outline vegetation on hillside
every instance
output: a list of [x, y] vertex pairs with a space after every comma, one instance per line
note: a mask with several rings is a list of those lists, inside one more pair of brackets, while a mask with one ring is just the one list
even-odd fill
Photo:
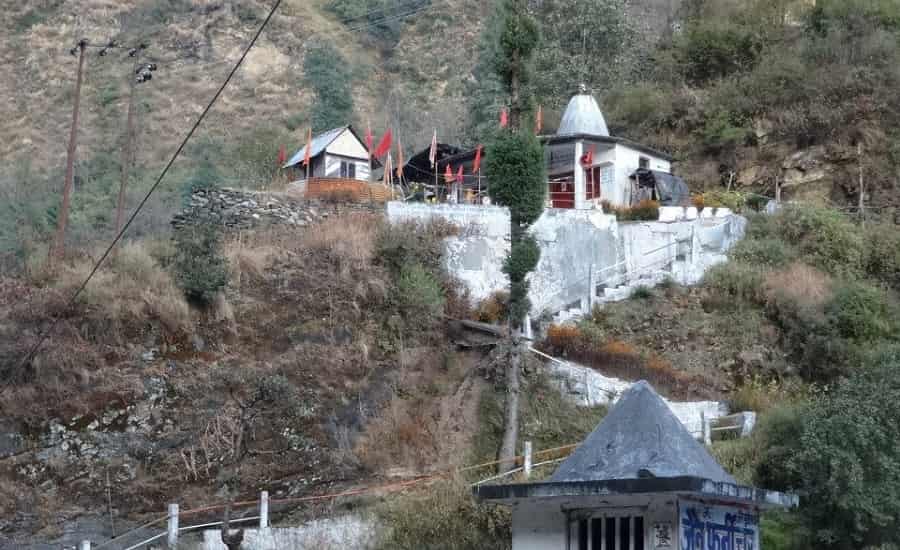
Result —
[[872, 547], [899, 543], [895, 527], [900, 517], [896, 496], [900, 477], [900, 449], [896, 444], [896, 395], [900, 388], [900, 303], [898, 282], [900, 233], [894, 225], [859, 225], [837, 210], [795, 205], [772, 215], [751, 215], [747, 236], [730, 253], [730, 262], [712, 268], [698, 289], [682, 289], [669, 285], [639, 293], [628, 302], [607, 305], [578, 326], [552, 327], [544, 344], [548, 350], [628, 378], [647, 378], [674, 395], [696, 387], [729, 389], [733, 408], [760, 412], [759, 426], [750, 439], [716, 442], [713, 448], [719, 460], [743, 483], [800, 493], [802, 505], [797, 512], [768, 516], [764, 527], [769, 549], [805, 549], [810, 539], [823, 548]]

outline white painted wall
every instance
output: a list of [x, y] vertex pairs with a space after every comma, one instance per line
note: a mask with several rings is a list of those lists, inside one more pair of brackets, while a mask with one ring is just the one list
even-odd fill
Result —
[[369, 179], [369, 168], [367, 160], [356, 160], [344, 157], [339, 157], [326, 153], [323, 177], [331, 177], [336, 178], [340, 177], [341, 162], [351, 162], [356, 165], [355, 172], [355, 179], [365, 181]]
[[[356, 516], [343, 516], [312, 521], [300, 527], [288, 528], [245, 529], [242, 550], [264, 550], [349, 548], [364, 550], [376, 548], [377, 528], [374, 521]], [[228, 550], [221, 540], [221, 534], [219, 529], [203, 531], [203, 542], [200, 550]]]
[[333, 142], [326, 147], [326, 152], [331, 154], [360, 159], [364, 160], [369, 156], [363, 143], [360, 143], [349, 129], [345, 129]]
[[[547, 372], [566, 399], [579, 406], [594, 406], [603, 405], [608, 406], [616, 402], [621, 394], [633, 384], [628, 381], [603, 375], [591, 368], [567, 361], [562, 362], [550, 361], [547, 364]], [[665, 402], [680, 421], [698, 439], [702, 438], [701, 412], [709, 421], [728, 415], [730, 410], [725, 402], [707, 401], [675, 402], [663, 398]]]
[[[588, 297], [592, 272], [596, 283], [607, 287], [597, 299], [602, 302], [627, 298], [637, 285], [652, 286], [669, 277], [682, 284], [696, 284], [709, 267], [727, 260], [727, 252], [744, 234], [746, 220], [724, 209], [709, 212], [712, 216], [668, 222], [618, 222], [614, 217], [595, 210], [547, 209], [531, 229], [542, 250], [541, 260], [531, 276], [532, 315], [537, 316], [544, 312], [556, 313]], [[447, 269], [467, 286], [473, 300], [479, 301], [508, 286], [508, 279], [502, 271], [503, 262], [509, 250], [509, 214], [506, 208], [471, 205], [428, 205], [420, 203], [389, 202], [386, 215], [391, 222], [443, 218], [460, 227], [460, 234], [446, 240]]]

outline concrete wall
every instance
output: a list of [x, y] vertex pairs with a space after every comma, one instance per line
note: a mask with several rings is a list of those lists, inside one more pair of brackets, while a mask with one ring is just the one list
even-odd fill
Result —
[[[746, 220], [725, 209], [705, 209], [704, 214], [687, 219], [686, 209], [661, 209], [660, 219], [673, 221], [621, 222], [599, 210], [547, 209], [531, 229], [542, 250], [540, 262], [531, 277], [532, 314], [536, 316], [544, 312], [553, 314], [567, 309], [574, 304], [588, 301], [592, 280], [599, 293], [595, 292], [595, 300], [600, 302], [624, 299], [639, 285], [652, 286], [669, 277], [682, 284], [696, 284], [709, 267], [726, 260], [727, 251], [743, 236]], [[508, 280], [502, 271], [503, 261], [509, 250], [509, 214], [506, 208], [469, 205], [434, 205], [392, 202], [387, 205], [387, 215], [390, 222], [419, 221], [442, 218], [460, 227], [460, 234], [447, 240], [448, 270], [468, 286], [473, 300], [480, 301], [495, 291], [507, 289]]]
[[[373, 521], [354, 516], [345, 516], [312, 521], [300, 527], [288, 528], [245, 529], [242, 550], [328, 549], [335, 548], [349, 548], [365, 550], [376, 548], [377, 528]], [[220, 529], [203, 531], [203, 543], [199, 550], [227, 550], [221, 539]]]
[[[634, 383], [617, 378], [605, 376], [591, 368], [569, 362], [548, 361], [546, 370], [564, 398], [579, 406], [613, 405], [624, 391]], [[729, 414], [729, 407], [725, 402], [709, 401], [675, 402], [663, 399], [670, 409], [692, 435], [699, 439], [703, 436], [702, 413], [709, 422]]]

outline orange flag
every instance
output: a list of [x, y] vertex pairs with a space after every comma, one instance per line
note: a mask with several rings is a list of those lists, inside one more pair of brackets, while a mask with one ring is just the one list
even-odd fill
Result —
[[506, 108], [505, 107], [501, 109], [500, 118], [500, 127], [505, 129], [508, 125], [508, 112]]
[[304, 163], [303, 161], [304, 166], [308, 166], [310, 162], [311, 158], [312, 133], [311, 128], [310, 127], [308, 130], [307, 142], [305, 151], [304, 156]]
[[445, 174], [444, 177], [446, 182], [451, 182], [454, 180], [454, 176], [450, 165], [449, 162], [446, 166]]
[[483, 145], [477, 145], [475, 157], [473, 164], [473, 173], [477, 173], [480, 172]]
[[463, 165], [461, 164], [458, 169], [457, 175], [456, 177], [456, 181], [461, 184], [464, 183]]
[[543, 106], [539, 105], [536, 113], [535, 128], [535, 133], [539, 135], [542, 130], [543, 116], [542, 111], [542, 107]]

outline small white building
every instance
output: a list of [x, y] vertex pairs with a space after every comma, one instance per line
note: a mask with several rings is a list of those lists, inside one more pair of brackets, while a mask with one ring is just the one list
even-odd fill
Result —
[[765, 508], [798, 506], [797, 496], [740, 486], [686, 429], [648, 383], [641, 381], [628, 389], [600, 424], [546, 482], [500, 485], [483, 485], [475, 488], [475, 495], [481, 500], [510, 506], [512, 510], [512, 550], [753, 550], [760, 549], [759, 514]]
[[304, 164], [307, 148], [310, 148], [310, 163], [309, 174], [310, 178], [335, 178], [368, 181], [370, 172], [369, 152], [365, 144], [350, 125], [329, 130], [315, 136], [310, 143], [303, 146], [284, 164], [283, 169], [290, 170], [294, 180], [306, 180], [306, 168]]
[[[673, 158], [668, 155], [624, 138], [611, 136], [603, 115], [596, 100], [582, 84], [581, 91], [570, 100], [556, 134], [542, 137], [549, 180], [548, 207], [557, 208], [594, 209], [604, 200], [615, 206], [628, 206], [644, 198], [655, 198], [665, 204], [679, 204], [688, 200], [687, 189], [682, 180], [671, 175]], [[675, 191], [641, 193], [641, 183], [652, 185], [654, 173], [664, 177], [657, 178], [676, 185]], [[651, 176], [642, 178], [634, 177], [639, 170]]]

